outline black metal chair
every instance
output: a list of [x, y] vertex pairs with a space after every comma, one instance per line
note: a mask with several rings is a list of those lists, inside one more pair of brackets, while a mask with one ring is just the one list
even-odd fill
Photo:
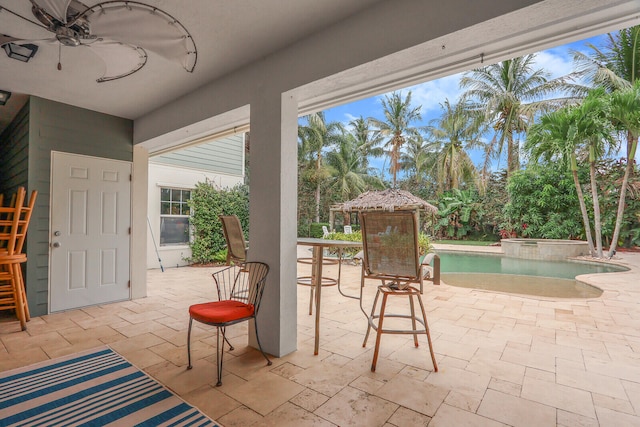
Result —
[[217, 300], [200, 304], [190, 305], [189, 310], [190, 318], [189, 322], [187, 347], [188, 353], [188, 369], [192, 369], [191, 356], [191, 333], [193, 320], [217, 327], [217, 346], [216, 350], [217, 362], [217, 386], [221, 386], [224, 346], [226, 341], [230, 350], [234, 349], [226, 338], [226, 327], [245, 321], [254, 320], [257, 342], [261, 353], [267, 361], [267, 365], [272, 365], [271, 361], [262, 349], [260, 342], [256, 318], [266, 282], [266, 278], [269, 271], [268, 265], [260, 262], [247, 262], [240, 265], [231, 266], [212, 274], [217, 290]]

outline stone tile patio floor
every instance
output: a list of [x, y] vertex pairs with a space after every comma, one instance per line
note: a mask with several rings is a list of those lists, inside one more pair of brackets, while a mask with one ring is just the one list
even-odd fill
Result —
[[[202, 325], [194, 326], [194, 369], [187, 372], [186, 339], [188, 305], [206, 300], [212, 295], [211, 268], [193, 267], [148, 271], [148, 298], [75, 310], [31, 319], [27, 332], [20, 332], [17, 322], [3, 314], [0, 320], [0, 371], [106, 344], [226, 427], [239, 426], [502, 426], [640, 426], [640, 254], [618, 253], [617, 261], [631, 267], [632, 271], [588, 276], [585, 280], [605, 290], [598, 299], [542, 299], [453, 287], [427, 285], [424, 297], [440, 372], [434, 373], [424, 335], [419, 348], [414, 348], [408, 336], [384, 335], [376, 373], [370, 371], [374, 340], [370, 337], [366, 348], [361, 347], [367, 323], [356, 301], [340, 296], [335, 287], [323, 289], [320, 355], [313, 356], [313, 317], [308, 315], [309, 288], [298, 287], [298, 350], [267, 366], [259, 352], [247, 346], [245, 324], [228, 329], [236, 350], [225, 355], [223, 386], [216, 387], [215, 330]], [[360, 267], [344, 266], [343, 275], [344, 289], [357, 295]], [[375, 285], [366, 286], [365, 305], [370, 304]]]

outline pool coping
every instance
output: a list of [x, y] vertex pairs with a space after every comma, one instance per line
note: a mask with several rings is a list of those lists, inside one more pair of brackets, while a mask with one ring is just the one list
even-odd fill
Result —
[[[601, 289], [604, 293], [596, 298], [559, 298], [547, 297], [525, 294], [508, 293], [497, 291], [486, 291], [495, 292], [527, 298], [556, 301], [582, 301], [615, 300], [622, 299], [626, 301], [629, 297], [637, 300], [640, 295], [640, 288], [634, 288], [632, 279], [640, 274], [640, 253], [628, 252], [619, 252], [611, 259], [593, 259], [588, 256], [573, 257], [566, 259], [577, 261], [613, 264], [628, 269], [624, 271], [599, 273], [589, 273], [576, 276], [576, 280], [584, 284]], [[435, 252], [453, 252], [472, 253], [499, 256], [505, 255], [500, 246], [482, 246], [442, 244], [432, 243]]]

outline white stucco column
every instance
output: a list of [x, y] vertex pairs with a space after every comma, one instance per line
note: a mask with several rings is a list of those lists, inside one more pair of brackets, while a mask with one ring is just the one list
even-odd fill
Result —
[[147, 262], [146, 258], [147, 248], [147, 210], [148, 188], [148, 163], [149, 157], [147, 149], [139, 145], [134, 145], [133, 150], [133, 161], [131, 191], [131, 232], [130, 259], [131, 299], [147, 297]]
[[297, 101], [291, 94], [267, 94], [263, 92], [255, 97], [251, 104], [250, 129], [250, 245], [248, 261], [263, 261], [271, 266], [258, 318], [260, 338], [264, 350], [270, 354], [280, 357], [296, 350], [297, 321], [296, 250], [297, 227], [296, 222], [297, 192]]

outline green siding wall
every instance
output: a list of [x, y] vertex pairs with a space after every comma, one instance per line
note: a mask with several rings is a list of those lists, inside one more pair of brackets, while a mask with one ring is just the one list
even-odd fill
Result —
[[42, 315], [48, 313], [48, 276], [50, 176], [51, 152], [58, 151], [126, 161], [133, 161], [133, 125], [132, 121], [31, 96], [28, 106], [28, 154], [28, 191], [38, 190], [38, 196], [27, 238], [27, 265], [26, 280], [27, 298], [32, 316]]
[[10, 125], [5, 130], [0, 137], [0, 157], [1, 161], [0, 174], [0, 193], [3, 193], [7, 197], [14, 193], [19, 186], [27, 186], [28, 182], [28, 153], [29, 105], [28, 101]]

